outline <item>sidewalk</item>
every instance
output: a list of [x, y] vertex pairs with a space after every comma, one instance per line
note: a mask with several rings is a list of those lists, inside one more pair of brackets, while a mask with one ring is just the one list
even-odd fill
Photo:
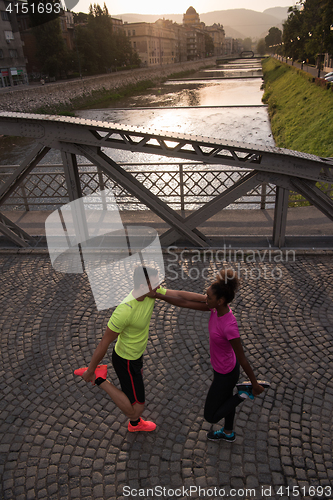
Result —
[[[272, 245], [272, 238], [274, 214], [274, 209], [260, 210], [224, 210], [214, 216], [200, 226], [200, 231], [210, 238], [214, 246], [227, 247], [238, 248], [266, 248]], [[287, 217], [286, 244], [289, 248], [311, 248], [316, 247], [324, 249], [333, 249], [333, 222], [314, 207], [289, 208]], [[51, 211], [31, 211], [27, 212], [17, 211], [3, 213], [31, 236], [45, 236], [45, 220]], [[168, 225], [150, 210], [144, 211], [121, 211], [122, 222], [127, 225], [145, 225], [155, 228], [159, 235], [168, 229]], [[13, 246], [0, 235], [0, 248]], [[181, 245], [188, 246], [188, 242], [182, 242]], [[186, 212], [186, 217], [191, 212]]]
[[[317, 78], [318, 76], [318, 68], [317, 68], [306, 63], [303, 64], [303, 68], [302, 68], [302, 64], [295, 61], [293, 62], [289, 59], [286, 61], [284, 57], [283, 59], [282, 56], [273, 56], [278, 60], [284, 62], [291, 66], [293, 66], [297, 68], [302, 69], [308, 73]], [[327, 72], [321, 70], [320, 73], [320, 77], [323, 78]]]
[[[97, 311], [86, 275], [55, 273], [47, 255], [0, 254], [2, 276], [0, 329], [2, 390], [0, 396], [0, 498], [4, 500], [105, 500], [142, 498], [146, 499], [227, 498], [264, 500], [292, 498], [290, 492], [300, 492], [303, 499], [332, 498], [333, 476], [332, 449], [333, 361], [332, 328], [333, 269], [331, 256], [296, 256], [295, 261], [261, 262], [242, 265], [242, 286], [233, 304], [233, 310], [238, 320], [245, 351], [259, 379], [271, 380], [271, 388], [253, 402], [247, 401], [237, 408], [235, 432], [237, 436], [235, 443], [207, 441], [206, 434], [210, 427], [203, 417], [203, 406], [212, 375], [209, 359], [208, 313], [180, 309], [156, 301], [144, 363], [147, 405], [143, 416], [156, 422], [158, 429], [148, 434], [127, 432], [127, 420], [97, 386], [93, 387], [72, 374], [75, 368], [87, 365], [113, 310]], [[166, 261], [166, 287], [204, 292], [215, 275], [213, 262], [174, 261]], [[103, 361], [108, 364], [108, 378], [116, 382], [110, 359], [111, 348]], [[281, 280], [273, 279], [277, 265], [281, 271]]]

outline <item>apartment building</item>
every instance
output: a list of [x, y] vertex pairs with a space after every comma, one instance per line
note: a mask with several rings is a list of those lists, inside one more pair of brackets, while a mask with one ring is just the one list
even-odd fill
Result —
[[1, 14], [0, 21], [0, 87], [8, 87], [26, 83], [28, 82], [26, 68], [26, 63], [23, 51], [23, 46], [18, 27], [15, 8], [14, 4], [8, 1], [0, 0], [0, 10]]
[[60, 19], [60, 21], [62, 36], [68, 49], [70, 50], [74, 50], [74, 17], [72, 12], [64, 10], [61, 10]]
[[173, 29], [158, 22], [154, 23], [147, 23], [143, 22], [135, 23], [126, 23], [122, 26], [126, 34], [130, 39], [132, 47], [138, 54], [142, 64], [146, 66], [152, 66], [170, 64], [175, 63], [177, 50], [176, 35]]
[[214, 44], [214, 56], [219, 56], [224, 54], [225, 52], [225, 32], [222, 26], [218, 23], [218, 24], [214, 23], [214, 25], [205, 27], [205, 30], [209, 35], [212, 39]]
[[158, 20], [155, 24], [163, 27], [173, 31], [175, 35], [175, 45], [176, 49], [175, 54], [175, 58], [174, 62], [182, 62], [187, 61], [187, 32], [184, 26], [174, 22], [170, 20], [165, 20], [164, 18]]
[[114, 33], [118, 33], [121, 31], [123, 31], [123, 23], [122, 19], [115, 18], [111, 17], [112, 25], [112, 30]]
[[225, 50], [224, 55], [236, 54], [240, 52], [240, 42], [236, 39], [231, 38], [233, 37], [226, 37], [225, 40]]
[[205, 56], [205, 32], [201, 29], [190, 26], [186, 26], [187, 34], [187, 60], [191, 61], [204, 58]]

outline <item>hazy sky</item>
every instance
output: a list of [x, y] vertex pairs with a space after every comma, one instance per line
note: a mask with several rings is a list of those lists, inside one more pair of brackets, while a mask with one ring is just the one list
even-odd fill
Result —
[[[120, 14], [130, 13], [149, 14], [181, 14], [185, 13], [189, 6], [193, 6], [199, 14], [219, 10], [243, 8], [249, 9], [261, 12], [272, 7], [284, 7], [294, 5], [296, 1], [290, 0], [232, 0], [234, 1], [224, 0], [169, 0], [165, 2], [159, 2], [156, 0], [144, 0], [140, 1], [134, 0], [105, 0], [109, 13], [113, 16]], [[90, 4], [99, 3], [102, 7], [104, 4], [104, 0], [80, 0], [72, 10], [75, 12], [88, 12]]]

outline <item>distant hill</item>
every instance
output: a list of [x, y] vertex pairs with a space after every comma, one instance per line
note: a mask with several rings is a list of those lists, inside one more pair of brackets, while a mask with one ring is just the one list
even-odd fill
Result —
[[284, 21], [287, 19], [288, 15], [288, 11], [289, 7], [273, 7], [275, 8], [270, 8], [263, 11], [263, 13], [270, 15], [279, 19], [282, 21]]
[[[271, 27], [277, 27], [282, 29], [282, 21], [288, 18], [288, 8], [278, 7], [268, 9], [263, 12], [259, 12], [248, 9], [232, 9], [203, 13], [199, 13], [201, 21], [209, 26], [215, 23], [220, 23], [224, 28], [227, 36], [231, 36], [234, 38], [245, 38], [249, 37], [254, 40], [266, 35]], [[183, 14], [148, 15], [134, 14], [123, 14], [114, 16], [121, 19], [125, 22], [146, 22], [150, 23], [162, 18], [168, 19], [181, 24], [183, 19]]]
[[267, 32], [272, 26], [281, 27], [281, 20], [271, 15], [247, 9], [227, 9], [229, 10], [211, 12], [200, 15], [200, 19], [207, 25], [215, 24], [214, 22], [222, 24], [227, 32], [227, 28], [229, 27], [241, 33], [241, 38], [251, 37], [252, 39], [260, 37], [265, 32]]
[[128, 23], [137, 22], [143, 22], [152, 23], [159, 19], [163, 19], [163, 18], [171, 20], [180, 24], [181, 24], [183, 19], [183, 15], [181, 14], [173, 14], [157, 15], [133, 14], [129, 13], [131, 14], [124, 14], [113, 16], [115, 17], [124, 21], [122, 22], [130, 22]]

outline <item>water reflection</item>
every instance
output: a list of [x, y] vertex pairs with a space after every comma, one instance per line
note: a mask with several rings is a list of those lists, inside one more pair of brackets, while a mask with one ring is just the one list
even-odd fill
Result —
[[[107, 106], [103, 103], [103, 108], [77, 111], [78, 117], [133, 126], [138, 126], [158, 130], [209, 137], [215, 139], [238, 141], [255, 144], [274, 146], [267, 111], [262, 102], [261, 79], [230, 79], [200, 80], [171, 80], [162, 85], [147, 91], [141, 95], [124, 99], [116, 105], [112, 102]], [[33, 149], [35, 141], [18, 137], [15, 141], [9, 139], [3, 148], [1, 164], [19, 164], [29, 151]], [[113, 159], [120, 162], [143, 161], [165, 161], [165, 157], [134, 153], [118, 150], [112, 150]], [[243, 61], [205, 70], [197, 73], [196, 77], [206, 77], [214, 71], [221, 72], [231, 69], [239, 69], [241, 64], [245, 70], [259, 68], [258, 62], [253, 61]], [[58, 151], [52, 150], [45, 158], [42, 163], [61, 163], [61, 156]]]
[[99, 110], [100, 109], [78, 111], [77, 116], [91, 120], [97, 120], [141, 127], [152, 130], [160, 130], [168, 132], [175, 132], [181, 134], [189, 134], [195, 136], [204, 136], [219, 140], [238, 141], [254, 144], [274, 145], [271, 133], [266, 107], [254, 107], [216, 108], [209, 109], [200, 107], [196, 108], [182, 107], [178, 108], [132, 109], [124, 110], [109, 109]]
[[232, 106], [261, 105], [262, 92], [260, 89], [261, 83], [261, 79], [224, 79], [208, 80], [203, 79], [201, 80], [173, 80], [167, 81], [164, 85], [149, 90], [139, 96], [130, 97], [120, 101], [116, 105], [112, 102], [109, 106], [103, 103], [103, 108], [131, 108], [136, 107], [149, 108], [154, 107], [219, 106]]

